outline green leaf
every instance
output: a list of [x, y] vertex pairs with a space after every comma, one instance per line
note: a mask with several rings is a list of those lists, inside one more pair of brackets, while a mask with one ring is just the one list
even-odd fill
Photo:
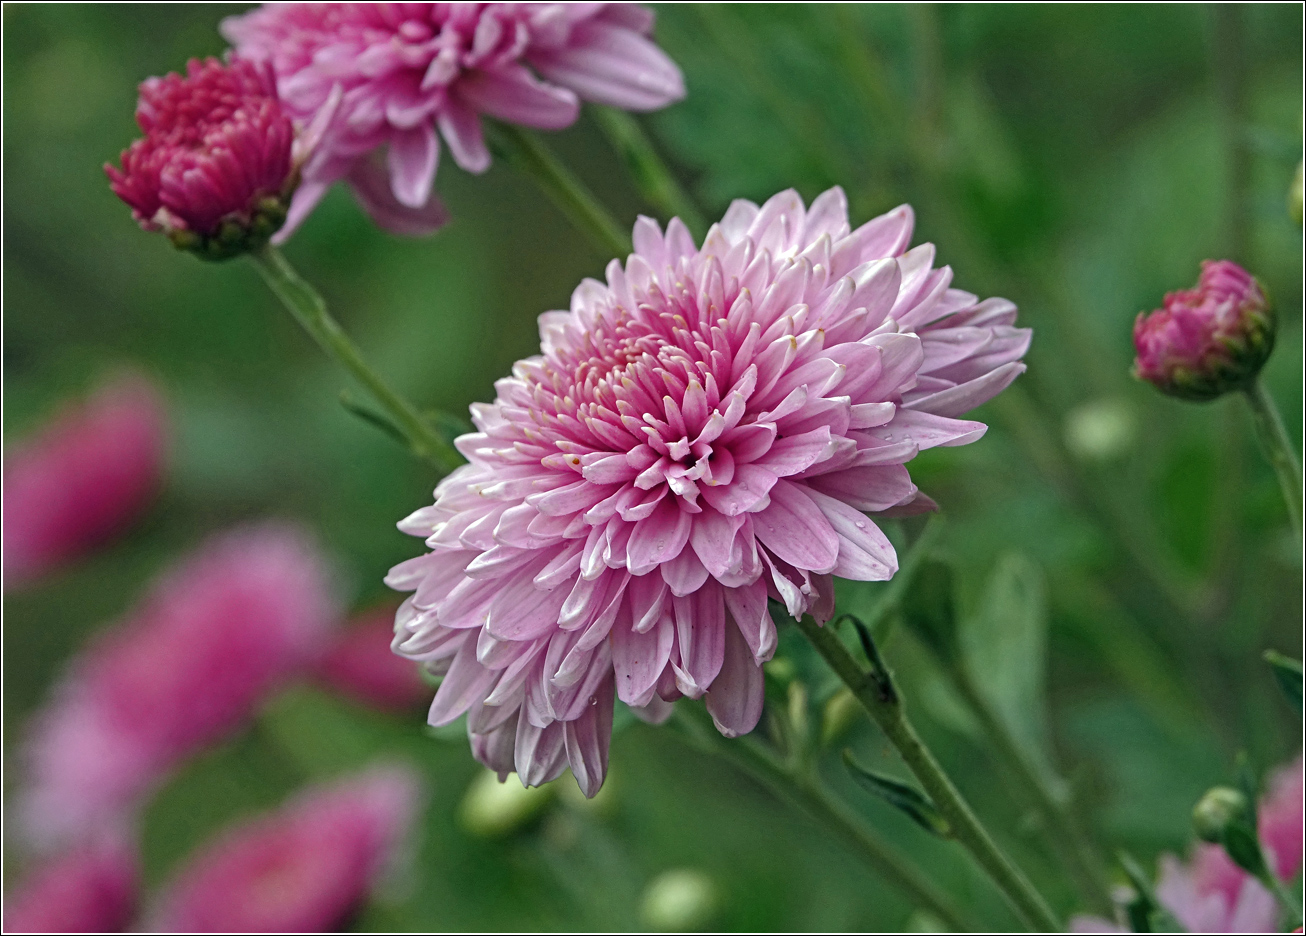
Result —
[[961, 624], [959, 638], [963, 662], [980, 691], [1019, 744], [1037, 765], [1051, 776], [1046, 709], [1046, 672], [1048, 617], [1047, 587], [1041, 566], [1023, 554], [1008, 553], [1001, 556], [987, 581], [978, 612]]
[[1133, 896], [1125, 906], [1125, 911], [1132, 931], [1138, 933], [1165, 932], [1184, 932], [1183, 928], [1165, 908], [1161, 906], [1156, 898], [1150, 881], [1135, 860], [1129, 854], [1122, 851], [1118, 855], [1119, 861], [1133, 888]]
[[1276, 680], [1300, 717], [1303, 712], [1303, 664], [1274, 650], [1267, 650], [1262, 657], [1271, 667]]
[[850, 751], [845, 749], [843, 756], [844, 763], [852, 776], [861, 786], [880, 797], [907, 815], [927, 831], [944, 838], [951, 837], [951, 826], [930, 800], [914, 788], [900, 781], [877, 774], [857, 764]]

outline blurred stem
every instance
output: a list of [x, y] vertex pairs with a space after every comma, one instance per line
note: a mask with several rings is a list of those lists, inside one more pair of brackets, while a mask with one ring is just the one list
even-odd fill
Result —
[[612, 107], [594, 106], [590, 109], [593, 117], [625, 162], [632, 178], [645, 200], [667, 218], [678, 217], [685, 223], [697, 240], [701, 240], [707, 229], [707, 224], [694, 202], [677, 180], [658, 153], [640, 123], [628, 112]]
[[1102, 860], [1061, 797], [1053, 790], [1044, 772], [1037, 767], [981, 692], [969, 671], [961, 661], [948, 663], [935, 656], [956, 689], [973, 711], [985, 733], [996, 748], [998, 760], [1013, 773], [1028, 803], [1039, 815], [1049, 833], [1048, 837], [1083, 897], [1096, 912], [1112, 915], [1114, 906]]
[[964, 932], [968, 927], [943, 893], [904, 856], [878, 838], [855, 813], [831, 794], [814, 772], [789, 768], [776, 756], [751, 738], [726, 739], [686, 704], [676, 706], [670, 725], [700, 750], [723, 757], [756, 779], [783, 800], [805, 812], [824, 826], [893, 885], [901, 890], [920, 907], [936, 915], [955, 931]]
[[1240, 264], [1249, 265], [1250, 152], [1246, 143], [1246, 60], [1244, 44], [1243, 14], [1237, 3], [1221, 3], [1214, 6], [1213, 64], [1219, 100], [1222, 128], [1225, 140], [1227, 183], [1224, 236], [1229, 257]]
[[360, 351], [329, 312], [323, 299], [294, 269], [277, 249], [269, 245], [248, 255], [269, 286], [299, 323], [329, 356], [335, 360], [366, 388], [406, 440], [413, 453], [446, 474], [464, 462], [458, 452], [424, 420], [415, 407], [387, 384], [364, 360]]
[[[808, 615], [797, 622], [807, 638], [858, 700], [894, 746], [952, 829], [953, 837], [964, 846], [1007, 899], [1020, 918], [1034, 931], [1059, 932], [1061, 925], [1044, 900], [1025, 876], [997, 846], [938, 762], [913, 729], [897, 693], [883, 692], [879, 681], [859, 666], [834, 630], [820, 626]], [[879, 678], [888, 679], [887, 672]]]
[[624, 259], [631, 251], [631, 243], [628, 235], [583, 183], [567, 168], [536, 134], [511, 124], [485, 121], [490, 145], [495, 152], [532, 180], [569, 218], [592, 242], [602, 255]]
[[1288, 915], [1287, 925], [1293, 928], [1293, 932], [1302, 927], [1303, 923], [1303, 910], [1301, 901], [1289, 890], [1273, 870], [1267, 870], [1266, 874], [1256, 876], [1271, 892]]
[[1287, 507], [1291, 523], [1300, 547], [1302, 534], [1303, 508], [1303, 482], [1302, 469], [1276, 405], [1258, 376], [1246, 389], [1245, 394], [1251, 408], [1256, 434], [1263, 450], [1276, 473]]

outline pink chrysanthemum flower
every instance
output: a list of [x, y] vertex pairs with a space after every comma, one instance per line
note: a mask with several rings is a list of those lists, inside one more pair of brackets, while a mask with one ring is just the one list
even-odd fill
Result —
[[96, 390], [87, 401], [67, 406], [31, 438], [14, 444], [6, 450], [3, 477], [3, 571], [6, 590], [27, 583], [96, 548], [123, 530], [150, 503], [160, 487], [168, 444], [168, 421], [161, 394], [141, 375], [129, 374], [113, 379]]
[[1146, 315], [1140, 312], [1134, 325], [1135, 374], [1168, 394], [1189, 400], [1208, 400], [1246, 385], [1258, 374], [1273, 349], [1276, 321], [1270, 304], [1259, 284], [1246, 270], [1231, 261], [1204, 261], [1197, 288], [1166, 293], [1163, 308]]
[[165, 889], [147, 930], [160, 932], [337, 932], [366, 898], [382, 873], [394, 862], [421, 803], [416, 775], [405, 767], [372, 770], [336, 784], [307, 790], [277, 811], [231, 829], [192, 860]]
[[751, 731], [760, 716], [764, 688], [760, 667], [777, 645], [767, 597], [824, 622], [833, 613], [833, 576], [884, 581], [898, 569], [894, 550], [870, 515], [931, 509], [904, 466], [922, 448], [973, 442], [986, 426], [955, 417], [995, 395], [1021, 372], [1030, 332], [1013, 327], [1015, 306], [949, 288], [950, 268], [935, 269], [930, 244], [907, 251], [914, 217], [906, 205], [850, 232], [844, 193], [835, 187], [806, 208], [795, 191], [780, 193], [761, 207], [737, 200], [699, 249], [678, 219], [664, 233], [646, 217], [634, 226], [634, 255], [608, 266], [606, 284], [587, 279], [573, 294], [571, 310], [541, 315], [542, 350], [496, 384], [496, 402], [471, 408], [477, 431], [456, 441], [470, 462], [440, 482], [434, 503], [401, 522], [401, 530], [426, 538], [432, 552], [395, 567], [386, 581], [414, 593], [397, 613], [395, 650], [445, 675], [429, 714], [432, 724], [446, 724], [466, 711], [473, 750], [482, 763], [534, 786], [558, 776], [568, 764], [586, 794], [597, 792], [605, 772], [613, 695], [653, 718], [678, 696], [703, 697], [719, 729], [730, 737]]
[[[653, 110], [685, 95], [680, 69], [648, 38], [654, 16], [644, 8], [629, 4], [496, 3], [322, 4], [272, 4], [223, 22], [222, 32], [242, 56], [272, 63], [285, 105], [299, 118], [309, 120], [333, 104], [332, 94], [343, 92], [317, 153], [304, 168], [304, 184], [296, 194], [283, 238], [298, 225], [336, 180], [347, 179], [381, 226], [407, 234], [429, 233], [444, 219], [432, 192], [442, 138], [459, 167], [480, 174], [491, 164], [479, 121], [482, 114], [511, 123], [546, 129], [564, 128], [578, 119], [579, 98], [631, 110]], [[388, 145], [385, 165], [367, 157], [381, 145]], [[390, 195], [393, 203], [378, 212], [378, 202]]]
[[393, 636], [394, 604], [363, 613], [336, 633], [313, 669], [316, 680], [325, 686], [376, 708], [409, 713], [420, 707], [429, 696], [430, 690], [415, 664], [392, 653], [390, 647]]
[[[1190, 861], [1185, 864], [1169, 853], [1159, 859], [1159, 876], [1155, 890], [1158, 901], [1191, 933], [1259, 933], [1276, 931], [1281, 912], [1275, 897], [1259, 881], [1233, 863], [1221, 846], [1198, 842], [1194, 846]], [[1303, 843], [1303, 763], [1301, 755], [1292, 763], [1279, 768], [1272, 775], [1258, 810], [1258, 835], [1272, 870], [1284, 881], [1291, 882], [1301, 868]], [[1078, 916], [1071, 921], [1073, 932], [1130, 932], [1127, 928], [1098, 917]]]
[[26, 785], [16, 814], [20, 825], [31, 843], [43, 848], [105, 828], [123, 828], [141, 798], [183, 759], [237, 729], [284, 679], [299, 670], [321, 645], [336, 616], [326, 564], [304, 534], [290, 526], [266, 525], [238, 530], [216, 537], [162, 576], [146, 599], [124, 622], [97, 636], [73, 662], [50, 704], [36, 718], [26, 751]]
[[43, 864], [23, 878], [5, 900], [4, 931], [13, 933], [100, 933], [125, 931], [136, 911], [139, 886], [135, 849], [113, 836], [101, 840], [84, 844]]

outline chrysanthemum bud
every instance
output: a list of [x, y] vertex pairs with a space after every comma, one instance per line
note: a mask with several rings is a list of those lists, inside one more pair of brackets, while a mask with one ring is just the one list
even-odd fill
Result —
[[145, 135], [121, 154], [121, 169], [105, 164], [112, 190], [133, 209], [133, 215], [145, 230], [165, 232], [178, 248], [189, 250], [206, 259], [221, 260], [262, 246], [285, 222], [289, 201], [298, 182], [298, 168], [294, 157], [295, 127], [279, 101], [272, 72], [267, 66], [232, 57], [229, 61], [191, 59], [185, 77], [173, 73], [141, 83], [136, 119]]
[[650, 882], [645, 892], [641, 909], [642, 918], [649, 929], [665, 931], [692, 931], [704, 928], [716, 912], [718, 903], [717, 889], [712, 879], [702, 872], [694, 869], [683, 868], [665, 871]]
[[1147, 380], [1169, 395], [1191, 400], [1209, 400], [1245, 386], [1257, 375], [1273, 348], [1276, 318], [1261, 285], [1245, 270], [1231, 261], [1204, 261], [1197, 288], [1166, 293], [1164, 307], [1148, 315], [1140, 313], [1134, 325], [1134, 342], [1137, 354], [1134, 371], [1139, 378]]
[[1248, 813], [1248, 800], [1239, 790], [1228, 787], [1216, 787], [1209, 790], [1196, 805], [1193, 812], [1193, 821], [1194, 829], [1198, 837], [1205, 841], [1217, 844], [1222, 842], [1227, 828], [1233, 823], [1246, 821]]

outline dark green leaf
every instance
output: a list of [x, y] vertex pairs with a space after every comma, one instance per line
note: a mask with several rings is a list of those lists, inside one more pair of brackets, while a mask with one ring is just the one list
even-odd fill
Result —
[[914, 788], [900, 781], [877, 774], [857, 764], [850, 751], [846, 749], [843, 754], [844, 763], [855, 780], [866, 789], [880, 797], [906, 814], [927, 831], [944, 838], [951, 837], [951, 826], [930, 800]]
[[1300, 717], [1303, 711], [1303, 666], [1301, 661], [1295, 660], [1274, 650], [1267, 650], [1262, 657], [1271, 667], [1277, 682]]

